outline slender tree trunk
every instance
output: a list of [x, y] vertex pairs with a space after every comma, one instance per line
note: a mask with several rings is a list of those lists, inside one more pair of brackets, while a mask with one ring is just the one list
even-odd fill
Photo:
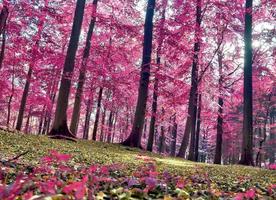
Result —
[[101, 127], [100, 140], [102, 143], [104, 140], [104, 133], [105, 119], [106, 111], [105, 107], [102, 115], [101, 123]]
[[222, 54], [219, 50], [218, 55], [219, 73], [219, 90], [218, 107], [219, 105], [217, 120], [217, 129], [216, 146], [215, 153], [214, 164], [221, 164], [222, 154], [223, 133], [223, 105], [224, 103], [222, 95], [222, 85], [223, 81], [222, 72]]
[[110, 143], [111, 141], [112, 128], [113, 120], [113, 113], [111, 110], [110, 113], [109, 118], [108, 123], [109, 121], [108, 126], [108, 133], [107, 142]]
[[54, 123], [52, 129], [48, 134], [53, 138], [62, 139], [70, 139], [75, 138], [75, 135], [70, 132], [68, 128], [67, 121], [67, 110], [70, 91], [71, 85], [71, 78], [74, 70], [75, 60], [81, 29], [83, 19], [85, 4], [85, 0], [77, 0], [77, 3], [75, 11], [73, 25], [70, 39], [66, 57], [63, 69], [63, 73], [59, 90], [58, 98], [56, 107]]
[[96, 19], [96, 12], [97, 4], [98, 0], [93, 0], [93, 11], [86, 40], [85, 48], [83, 54], [83, 55], [80, 72], [78, 82], [77, 89], [75, 97], [74, 105], [71, 123], [70, 128], [71, 132], [75, 135], [76, 135], [79, 121], [81, 104], [83, 91], [83, 87], [85, 82], [86, 70], [87, 61], [89, 57], [90, 53], [91, 44], [91, 40], [93, 33], [95, 25]]
[[[14, 86], [15, 77], [15, 73], [14, 75], [13, 73], [12, 80], [12, 85], [11, 94], [8, 101], [8, 105], [7, 112], [8, 112], [7, 119], [7, 126], [9, 130], [10, 124], [11, 108], [12, 101], [14, 94], [15, 84]], [[14, 71], [12, 72], [14, 73]]]
[[148, 89], [150, 73], [150, 68], [152, 48], [153, 28], [153, 20], [155, 5], [155, 0], [148, 0], [148, 2], [145, 22], [144, 29], [144, 37], [143, 54], [141, 70], [138, 97], [135, 114], [134, 118], [134, 122], [132, 128], [131, 134], [129, 136], [122, 144], [128, 146], [136, 147], [140, 147], [141, 149], [141, 139], [144, 122], [146, 108], [148, 93]]
[[158, 149], [159, 153], [163, 153], [165, 148], [165, 132], [164, 127], [162, 124], [160, 131], [159, 144]]
[[95, 141], [96, 141], [97, 135], [98, 124], [100, 115], [100, 111], [102, 98], [103, 89], [104, 88], [100, 87], [98, 99], [97, 104], [97, 108], [96, 113], [94, 126], [93, 131], [93, 135], [92, 139]]
[[117, 117], [117, 113], [116, 111], [114, 117], [113, 130], [112, 138], [112, 142], [113, 144], [116, 136], [116, 129]]
[[2, 36], [1, 53], [0, 51], [0, 71], [1, 69], [2, 68], [4, 59], [5, 51], [6, 36], [6, 32], [4, 29]]
[[25, 126], [25, 133], [28, 133], [30, 121], [31, 114], [32, 108], [32, 106], [30, 106], [29, 110], [28, 115]]
[[[270, 141], [269, 150], [268, 154], [269, 152], [269, 163], [271, 164], [275, 163], [275, 154], [276, 148], [274, 144], [276, 137], [276, 128], [274, 124], [276, 123], [276, 106], [272, 107], [272, 109], [270, 113], [270, 127], [271, 125], [270, 131], [270, 135], [269, 139]], [[275, 86], [275, 90], [274, 97], [276, 94], [276, 88]]]
[[[154, 87], [153, 95], [152, 110], [151, 118], [150, 122], [149, 135], [147, 146], [147, 151], [151, 151], [153, 150], [154, 136], [155, 129], [155, 125], [157, 110], [158, 91], [158, 78], [155, 74]], [[158, 60], [160, 64], [160, 57]]]
[[88, 140], [89, 138], [89, 126], [91, 114], [91, 99], [89, 99], [87, 103], [86, 111], [85, 120], [84, 128], [83, 133], [83, 139], [84, 139]]
[[253, 63], [252, 54], [252, 1], [254, 0], [246, 0], [245, 19], [245, 26], [244, 39], [245, 43], [244, 70], [244, 107], [243, 114], [244, 112], [243, 127], [243, 137], [242, 148], [241, 159], [239, 163], [239, 164], [248, 165], [254, 165], [253, 160], [253, 115], [252, 103], [253, 99], [252, 94], [253, 90], [252, 85], [252, 61]]
[[171, 156], [175, 156], [176, 150], [177, 133], [177, 128], [176, 117], [176, 113], [173, 117], [173, 122], [172, 133], [171, 148], [170, 147], [171, 151], [170, 154]]
[[192, 68], [191, 84], [191, 88], [189, 96], [188, 111], [188, 116], [186, 122], [184, 134], [180, 148], [179, 152], [177, 156], [180, 157], [184, 157], [186, 153], [186, 151], [189, 141], [189, 136], [191, 135], [189, 154], [188, 159], [190, 160], [194, 160], [195, 135], [195, 131], [197, 107], [197, 103], [198, 83], [198, 55], [200, 51], [200, 43], [199, 39], [201, 19], [201, 0], [197, 0], [196, 17], [196, 22], [195, 39], [194, 52]]
[[27, 77], [24, 89], [22, 97], [20, 104], [20, 107], [17, 120], [16, 129], [20, 131], [22, 126], [26, 104], [29, 91], [30, 83], [33, 70], [32, 71], [32, 67], [31, 65], [28, 71]]
[[[261, 167], [262, 159], [261, 161], [263, 146], [263, 145], [266, 141], [267, 137], [266, 131], [267, 132], [266, 128], [270, 112], [270, 106], [268, 105], [267, 109], [266, 107], [266, 112], [264, 124], [263, 129], [263, 139], [261, 139], [259, 143], [258, 152], [256, 156], [256, 166], [257, 166]], [[272, 94], [269, 94], [268, 101], [270, 104]]]
[[2, 35], [2, 40], [0, 56], [0, 70], [1, 70], [3, 63], [5, 51], [6, 35], [6, 23], [8, 16], [9, 12], [7, 6], [3, 6], [2, 10], [0, 14], [0, 35]]
[[197, 115], [196, 128], [196, 136], [195, 151], [195, 161], [197, 161], [198, 163], [199, 159], [199, 148], [200, 134], [201, 118], [201, 110], [202, 98], [201, 94], [197, 95], [199, 96], [198, 105]]

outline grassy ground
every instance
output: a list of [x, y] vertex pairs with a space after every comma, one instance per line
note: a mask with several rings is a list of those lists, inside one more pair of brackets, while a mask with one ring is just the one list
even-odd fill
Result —
[[6, 160], [26, 151], [30, 152], [19, 158], [17, 162], [35, 166], [40, 162], [41, 157], [48, 155], [49, 151], [54, 149], [60, 152], [72, 155], [73, 157], [72, 163], [85, 163], [89, 165], [96, 163], [107, 165], [106, 164], [118, 163], [123, 164], [126, 166], [124, 173], [128, 176], [146, 161], [138, 158], [146, 157], [147, 160], [153, 159], [156, 164], [158, 172], [167, 171], [185, 177], [189, 177], [195, 174], [207, 174], [209, 178], [210, 184], [213, 184], [215, 188], [219, 188], [224, 191], [236, 193], [243, 192], [252, 187], [262, 191], [259, 193], [265, 195], [267, 188], [276, 183], [276, 171], [262, 169], [235, 165], [231, 166], [223, 166], [190, 162], [179, 158], [165, 157], [155, 154], [142, 151], [138, 149], [127, 148], [119, 145], [80, 140], [78, 142], [74, 142], [49, 139], [45, 136], [28, 135], [19, 133], [12, 133], [4, 131], [0, 131], [0, 160]]

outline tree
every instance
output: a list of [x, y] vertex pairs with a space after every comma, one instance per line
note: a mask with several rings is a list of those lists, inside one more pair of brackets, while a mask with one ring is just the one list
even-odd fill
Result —
[[253, 61], [252, 44], [252, 8], [253, 0], [246, 0], [245, 15], [245, 20], [244, 41], [245, 45], [244, 66], [244, 96], [243, 119], [243, 134], [242, 147], [241, 158], [239, 163], [245, 165], [254, 165], [253, 160], [253, 108], [252, 110], [253, 104], [253, 98], [252, 94], [253, 90], [252, 85], [252, 65]]
[[70, 131], [75, 135], [76, 135], [78, 127], [78, 124], [80, 115], [81, 99], [82, 101], [83, 88], [85, 81], [86, 71], [87, 59], [89, 58], [91, 45], [91, 40], [93, 33], [95, 25], [96, 19], [96, 12], [98, 0], [93, 0], [93, 4], [92, 17], [89, 25], [89, 29], [87, 35], [85, 46], [82, 59], [77, 88], [77, 92], [76, 90], [74, 105], [72, 118], [70, 127]]
[[76, 137], [69, 131], [67, 123], [67, 112], [68, 102], [71, 84], [71, 79], [74, 69], [76, 52], [78, 47], [79, 38], [83, 19], [85, 4], [85, 0], [77, 0], [76, 6], [71, 34], [66, 57], [64, 64], [62, 77], [58, 96], [54, 120], [52, 129], [49, 133], [50, 136], [54, 138], [66, 138], [68, 139]]
[[190, 139], [190, 144], [189, 155], [188, 159], [190, 160], [194, 160], [195, 137], [196, 115], [197, 111], [198, 79], [198, 63], [200, 48], [200, 37], [199, 39], [200, 31], [200, 26], [202, 18], [201, 17], [201, 0], [197, 0], [196, 13], [195, 39], [194, 50], [192, 69], [191, 83], [191, 87], [189, 96], [188, 109], [188, 114], [186, 122], [184, 134], [180, 148], [177, 156], [180, 157], [184, 157], [186, 152], [187, 147], [189, 142], [189, 137]]
[[148, 94], [148, 89], [150, 73], [151, 56], [152, 50], [152, 46], [153, 24], [153, 20], [155, 5], [155, 0], [148, 0], [145, 23], [144, 28], [144, 39], [143, 50], [142, 63], [140, 77], [139, 88], [138, 93], [138, 97], [135, 114], [131, 133], [129, 136], [122, 144], [127, 146], [136, 147], [141, 147], [141, 138], [143, 129], [145, 114], [147, 100]]

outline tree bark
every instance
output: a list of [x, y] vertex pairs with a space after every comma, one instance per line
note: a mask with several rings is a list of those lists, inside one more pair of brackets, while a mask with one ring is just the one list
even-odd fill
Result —
[[0, 59], [0, 71], [3, 65], [4, 58], [5, 52], [6, 37], [6, 31], [4, 30], [2, 34], [2, 42], [1, 46]]
[[100, 140], [102, 143], [104, 140], [104, 133], [105, 119], [106, 111], [105, 107], [102, 115], [101, 123], [101, 127]]
[[[158, 78], [155, 74], [154, 87], [153, 95], [152, 110], [151, 118], [150, 122], [149, 135], [147, 146], [147, 151], [152, 151], [153, 149], [154, 135], [155, 129], [155, 125], [157, 110], [158, 91]], [[159, 61], [160, 63], [160, 59], [159, 57]]]
[[8, 16], [9, 13], [8, 8], [7, 6], [3, 6], [2, 10], [0, 14], [0, 35], [3, 33], [6, 27], [6, 24]]
[[177, 128], [176, 117], [176, 113], [173, 117], [173, 121], [172, 134], [171, 146], [170, 151], [171, 149], [170, 155], [174, 157], [176, 152], [176, 148], [177, 134]]
[[215, 156], [214, 160], [214, 164], [221, 164], [222, 152], [223, 133], [223, 103], [224, 103], [222, 95], [222, 87], [223, 82], [222, 71], [222, 54], [220, 50], [218, 52], [219, 76], [219, 94], [218, 103], [219, 109], [218, 107], [217, 125], [217, 130], [216, 143]]
[[83, 135], [83, 139], [84, 139], [88, 140], [89, 138], [89, 128], [91, 113], [91, 99], [88, 99], [86, 110], [85, 122], [84, 126]]
[[196, 17], [196, 23], [195, 38], [194, 51], [192, 69], [191, 83], [191, 87], [189, 96], [188, 111], [188, 116], [186, 122], [184, 134], [180, 148], [179, 152], [177, 156], [180, 157], [184, 157], [186, 153], [187, 145], [188, 147], [189, 139], [190, 135], [191, 135], [191, 139], [189, 153], [188, 159], [190, 160], [194, 160], [194, 155], [195, 135], [195, 131], [197, 107], [197, 103], [198, 83], [198, 55], [200, 51], [200, 43], [199, 39], [201, 19], [201, 0], [197, 0]]
[[22, 126], [26, 104], [29, 91], [30, 83], [33, 70], [32, 71], [32, 67], [31, 65], [28, 71], [27, 77], [24, 89], [22, 97], [20, 104], [20, 107], [17, 119], [16, 130], [20, 131]]
[[202, 98], [201, 94], [197, 95], [199, 96], [198, 99], [199, 97], [198, 102], [199, 100], [198, 105], [197, 115], [196, 126], [196, 135], [195, 150], [195, 161], [197, 161], [198, 163], [199, 159], [199, 148], [200, 134], [201, 118], [201, 110]]
[[70, 139], [75, 138], [75, 135], [70, 132], [68, 128], [67, 121], [67, 110], [70, 91], [71, 85], [71, 80], [72, 74], [74, 70], [75, 60], [81, 29], [83, 19], [85, 4], [85, 0], [77, 0], [77, 3], [75, 11], [73, 25], [71, 35], [63, 69], [63, 73], [59, 90], [58, 98], [56, 107], [54, 123], [52, 129], [49, 134], [52, 138], [61, 139]]
[[97, 136], [97, 132], [99, 119], [100, 113], [101, 103], [102, 99], [103, 87], [100, 87], [98, 99], [97, 103], [97, 107], [95, 119], [93, 131], [92, 140], [96, 141]]
[[244, 37], [245, 45], [244, 68], [244, 97], [243, 120], [243, 132], [242, 149], [241, 158], [238, 164], [247, 165], [254, 165], [253, 158], [253, 115], [253, 110], [252, 106], [253, 102], [252, 89], [253, 91], [252, 84], [252, 65], [253, 61], [252, 54], [252, 0], [246, 0], [245, 19], [245, 26]]
[[147, 101], [148, 93], [148, 89], [150, 73], [150, 68], [152, 48], [153, 28], [153, 20], [155, 5], [155, 0], [148, 0], [148, 2], [145, 22], [144, 29], [144, 38], [143, 53], [141, 70], [140, 77], [138, 96], [138, 97], [135, 114], [134, 118], [134, 122], [132, 128], [131, 134], [129, 136], [122, 144], [127, 146], [136, 147], [140, 147], [141, 149], [141, 139], [144, 121]]
[[113, 118], [113, 113], [111, 110], [110, 113], [108, 123], [108, 133], [107, 142], [110, 143], [111, 141], [112, 130]]
[[83, 87], [85, 82], [86, 70], [87, 61], [89, 57], [90, 53], [91, 45], [91, 40], [93, 33], [95, 25], [96, 19], [96, 11], [98, 0], [93, 0], [93, 6], [92, 17], [89, 25], [89, 29], [87, 35], [85, 47], [83, 54], [83, 55], [78, 82], [77, 89], [75, 97], [74, 105], [71, 123], [70, 128], [71, 132], [75, 135], [76, 135], [79, 121], [81, 104], [83, 91]]

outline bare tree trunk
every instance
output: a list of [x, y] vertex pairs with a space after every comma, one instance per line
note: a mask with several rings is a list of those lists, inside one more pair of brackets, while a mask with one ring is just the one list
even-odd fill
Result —
[[86, 71], [87, 59], [89, 58], [91, 45], [91, 40], [93, 33], [95, 25], [96, 19], [96, 12], [97, 4], [98, 0], [93, 0], [93, 7], [94, 9], [92, 13], [92, 17], [90, 23], [88, 32], [86, 40], [85, 48], [83, 54], [83, 55], [80, 72], [78, 82], [77, 89], [75, 97], [74, 105], [71, 123], [70, 128], [71, 132], [75, 135], [76, 135], [79, 121], [81, 104], [83, 91], [83, 87], [85, 82]]
[[97, 132], [99, 119], [100, 113], [101, 103], [102, 99], [103, 87], [100, 87], [98, 99], [97, 103], [97, 107], [95, 119], [94, 125], [93, 132], [92, 140], [96, 141], [97, 136]]
[[199, 149], [200, 133], [201, 117], [201, 111], [202, 97], [200, 93], [199, 95], [197, 115], [196, 134], [195, 152], [195, 161], [199, 161]]
[[113, 129], [112, 142], [113, 144], [114, 142], [116, 133], [116, 129], [117, 117], [117, 112], [115, 112], [114, 118]]
[[28, 71], [27, 77], [24, 89], [22, 97], [20, 104], [19, 114], [18, 115], [16, 127], [17, 128], [15, 129], [20, 131], [22, 126], [26, 104], [29, 91], [30, 83], [33, 70], [32, 71], [32, 67], [31, 65]]
[[110, 143], [111, 141], [112, 128], [113, 120], [113, 113], [114, 112], [110, 111], [109, 119], [108, 122], [109, 120], [108, 127], [108, 133], [107, 142]]
[[252, 54], [252, 1], [254, 0], [246, 0], [245, 19], [245, 26], [244, 39], [245, 43], [244, 70], [244, 109], [243, 111], [244, 115], [243, 124], [243, 137], [242, 148], [241, 159], [239, 163], [239, 164], [248, 165], [254, 165], [253, 158], [253, 108], [252, 110], [253, 104], [253, 98], [252, 94], [253, 90], [252, 85], [252, 61], [253, 63]]
[[83, 139], [84, 139], [88, 140], [89, 138], [89, 128], [91, 113], [91, 99], [89, 99], [87, 103], [86, 112], [85, 121], [83, 133]]
[[0, 35], [3, 33], [6, 27], [6, 23], [9, 13], [8, 8], [7, 6], [3, 6], [2, 10], [0, 14]]
[[105, 107], [102, 115], [101, 123], [101, 127], [100, 140], [102, 143], [104, 140], [104, 133], [105, 119], [106, 111]]
[[155, 0], [148, 0], [148, 2], [145, 22], [144, 29], [144, 37], [143, 54], [141, 70], [138, 97], [135, 114], [134, 119], [134, 121], [131, 133], [129, 136], [122, 144], [127, 146], [136, 147], [140, 147], [141, 149], [141, 139], [144, 122], [146, 108], [148, 93], [148, 89], [150, 73], [150, 68], [152, 48], [153, 28], [153, 20], [155, 5]]
[[216, 145], [215, 156], [214, 160], [214, 164], [221, 164], [222, 152], [223, 134], [223, 103], [224, 103], [222, 95], [222, 85], [223, 81], [222, 72], [222, 54], [219, 50], [218, 54], [219, 72], [219, 90], [218, 107], [219, 105], [217, 120], [217, 130]]
[[30, 121], [31, 114], [32, 108], [32, 106], [30, 106], [27, 119], [26, 122], [25, 129], [25, 133], [28, 133]]
[[190, 142], [190, 146], [188, 159], [190, 160], [194, 160], [194, 156], [195, 136], [195, 131], [197, 107], [197, 103], [198, 83], [198, 55], [200, 51], [200, 42], [199, 38], [201, 19], [201, 0], [197, 0], [196, 17], [196, 22], [195, 39], [194, 52], [192, 68], [191, 84], [191, 88], [189, 97], [188, 110], [188, 117], [187, 117], [185, 129], [184, 134], [180, 148], [179, 152], [177, 156], [179, 157], [183, 157], [185, 156], [189, 141], [189, 137], [191, 134]]
[[5, 51], [6, 36], [6, 32], [4, 29], [2, 36], [1, 53], [0, 51], [0, 71], [1, 69], [2, 68], [4, 59]]
[[71, 78], [74, 70], [75, 60], [81, 29], [83, 19], [85, 4], [85, 0], [77, 0], [77, 3], [74, 16], [73, 26], [70, 39], [66, 57], [63, 69], [63, 73], [59, 90], [58, 98], [56, 107], [54, 123], [52, 129], [49, 134], [52, 138], [63, 139], [70, 139], [75, 138], [75, 135], [70, 132], [68, 128], [67, 121], [67, 110], [70, 91], [71, 85]]
[[11, 109], [11, 105], [14, 94], [15, 84], [14, 85], [15, 77], [14, 71], [13, 69], [12, 84], [11, 94], [8, 101], [8, 105], [7, 112], [8, 110], [7, 121], [7, 127], [9, 130], [10, 125], [10, 121]]
[[[261, 139], [259, 143], [258, 152], [256, 156], [256, 166], [262, 167], [261, 166], [261, 159], [263, 147], [264, 142], [265, 143], [267, 138], [266, 129], [267, 124], [270, 112], [270, 106], [268, 105], [266, 109], [266, 113], [265, 118], [263, 129], [263, 139]], [[272, 95], [273, 94], [269, 94], [268, 100], [268, 104], [270, 104], [271, 99]]]
[[[154, 135], [155, 129], [155, 125], [157, 110], [158, 91], [158, 78], [155, 74], [154, 86], [153, 97], [152, 107], [152, 111], [150, 123], [149, 136], [147, 146], [147, 151], [152, 151], [153, 149]], [[160, 57], [159, 60], [160, 62]]]
[[175, 156], [176, 152], [176, 148], [177, 134], [177, 127], [176, 118], [176, 114], [174, 114], [173, 119], [172, 135], [171, 146], [170, 150], [171, 150], [170, 154], [171, 156]]
[[[269, 138], [271, 145], [269, 145], [269, 163], [271, 164], [275, 163], [275, 156], [276, 148], [274, 144], [275, 139], [276, 135], [276, 127], [274, 126], [273, 126], [276, 122], [276, 106], [273, 106], [271, 111], [270, 114], [270, 127], [271, 125], [270, 132], [270, 136]], [[275, 91], [274, 96], [276, 95], [276, 88], [275, 86], [274, 91]]]

